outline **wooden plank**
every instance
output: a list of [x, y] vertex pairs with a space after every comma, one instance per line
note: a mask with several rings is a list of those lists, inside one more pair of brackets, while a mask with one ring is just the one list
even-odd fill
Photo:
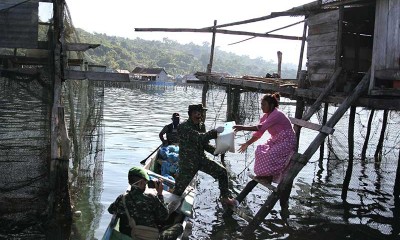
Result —
[[[377, 96], [390, 96], [399, 97], [400, 95], [400, 90], [398, 89], [374, 89], [370, 91], [370, 95]], [[397, 105], [400, 105], [400, 103], [397, 103]]]
[[66, 50], [69, 51], [87, 51], [87, 50], [96, 48], [100, 46], [100, 44], [96, 44], [82, 43], [67, 43], [66, 46]]
[[125, 82], [129, 82], [129, 74], [120, 73], [100, 72], [80, 71], [70, 70], [66, 70], [65, 73], [65, 79], [76, 80], [85, 80], [85, 79], [97, 81], [106, 81]]
[[338, 22], [336, 21], [337, 22], [324, 23], [318, 24], [311, 26], [309, 26], [308, 33], [310, 35], [318, 35], [326, 33], [337, 32], [338, 32]]
[[317, 25], [323, 23], [328, 23], [337, 22], [339, 19], [339, 10], [332, 10], [334, 11], [330, 11], [317, 14], [313, 15], [308, 18], [308, 25], [311, 26]]
[[336, 45], [332, 45], [330, 46], [312, 47], [308, 47], [307, 54], [308, 59], [313, 61], [320, 60], [335, 60], [336, 58]]
[[312, 73], [314, 74], [310, 74], [309, 76], [309, 80], [312, 82], [316, 82], [327, 81], [328, 77], [328, 74], [323, 73], [325, 74]]
[[336, 46], [337, 44], [337, 32], [330, 32], [332, 33], [327, 33], [315, 35], [308, 35], [307, 39], [308, 47], [308, 48], [313, 47], [330, 46]]
[[308, 69], [315, 69], [320, 68], [335, 69], [336, 60], [335, 59], [331, 59], [329, 60], [320, 60], [318, 61], [308, 60], [307, 65]]
[[313, 123], [309, 122], [305, 120], [295, 118], [291, 117], [289, 117], [289, 118], [292, 123], [293, 124], [313, 130], [328, 134], [333, 134], [334, 130], [333, 128], [328, 127]]
[[[380, 70], [375, 70], [375, 77], [379, 79], [388, 80], [396, 80], [400, 81], [400, 69], [384, 69]], [[399, 54], [399, 53], [400, 52], [396, 53]]]
[[400, 0], [388, 0], [388, 21], [387, 25], [388, 33], [387, 41], [386, 62], [385, 68], [390, 69], [400, 69]]
[[[288, 36], [275, 34], [257, 33], [253, 32], [239, 31], [220, 29], [216, 29], [216, 33], [224, 34], [252, 36], [257, 37], [274, 38], [290, 40], [302, 40], [302, 37], [298, 36]], [[208, 33], [213, 33], [212, 28], [199, 29], [189, 28], [135, 28], [135, 31], [146, 32], [189, 32]]]

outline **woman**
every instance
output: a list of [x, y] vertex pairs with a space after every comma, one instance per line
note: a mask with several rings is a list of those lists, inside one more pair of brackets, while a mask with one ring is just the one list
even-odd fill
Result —
[[[279, 93], [267, 94], [262, 98], [261, 104], [261, 108], [264, 114], [261, 118], [259, 124], [255, 126], [251, 126], [235, 125], [233, 128], [237, 131], [243, 130], [248, 131], [256, 131], [246, 143], [240, 145], [238, 152], [242, 153], [246, 151], [249, 145], [260, 139], [265, 131], [268, 131], [271, 136], [266, 143], [257, 146], [255, 153], [255, 157], [254, 172], [258, 178], [262, 178], [268, 181], [279, 181], [282, 173], [289, 162], [291, 155], [294, 153], [296, 145], [296, 137], [291, 123], [288, 117], [283, 112], [278, 109], [280, 96]], [[281, 205], [287, 206], [287, 200], [290, 193], [290, 188], [288, 193], [284, 193], [284, 199], [281, 198]]]

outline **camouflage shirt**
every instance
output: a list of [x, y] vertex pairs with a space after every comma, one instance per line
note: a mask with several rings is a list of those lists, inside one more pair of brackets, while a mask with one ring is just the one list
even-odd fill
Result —
[[178, 131], [179, 137], [179, 143], [180, 159], [183, 161], [197, 161], [203, 159], [201, 158], [206, 158], [204, 151], [206, 151], [212, 154], [216, 148], [209, 144], [209, 140], [217, 138], [217, 130], [211, 130], [206, 132], [205, 126], [203, 122], [196, 124], [190, 119], [189, 119], [183, 123], [179, 125]]
[[[125, 197], [125, 201], [130, 215], [135, 221], [137, 225], [143, 225], [153, 227], [157, 227], [157, 225], [161, 223], [168, 218], [168, 211], [165, 205], [158, 197], [151, 194], [143, 193], [138, 189], [134, 187], [131, 187], [131, 190], [127, 192], [127, 194]], [[127, 219], [122, 199], [123, 193], [108, 207], [108, 212], [112, 214], [117, 214], [121, 218], [120, 227], [120, 231], [125, 234], [130, 235], [130, 230], [129, 223]]]

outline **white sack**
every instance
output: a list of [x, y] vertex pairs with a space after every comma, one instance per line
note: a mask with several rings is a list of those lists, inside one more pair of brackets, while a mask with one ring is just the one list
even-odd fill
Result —
[[223, 132], [218, 134], [218, 136], [216, 140], [216, 148], [214, 152], [215, 156], [217, 154], [224, 153], [228, 151], [233, 153], [235, 152], [234, 141], [234, 135], [235, 135], [233, 127], [233, 126], [237, 124], [233, 121], [224, 124], [224, 130]]

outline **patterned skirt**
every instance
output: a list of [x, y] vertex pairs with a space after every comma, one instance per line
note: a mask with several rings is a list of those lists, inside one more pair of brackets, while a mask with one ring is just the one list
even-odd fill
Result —
[[258, 176], [274, 176], [274, 182], [278, 176], [279, 178], [280, 175], [288, 164], [291, 157], [294, 152], [296, 144], [296, 138], [295, 134], [292, 129], [288, 129], [283, 131], [272, 137], [264, 144], [258, 145], [255, 152], [255, 156], [254, 173]]

